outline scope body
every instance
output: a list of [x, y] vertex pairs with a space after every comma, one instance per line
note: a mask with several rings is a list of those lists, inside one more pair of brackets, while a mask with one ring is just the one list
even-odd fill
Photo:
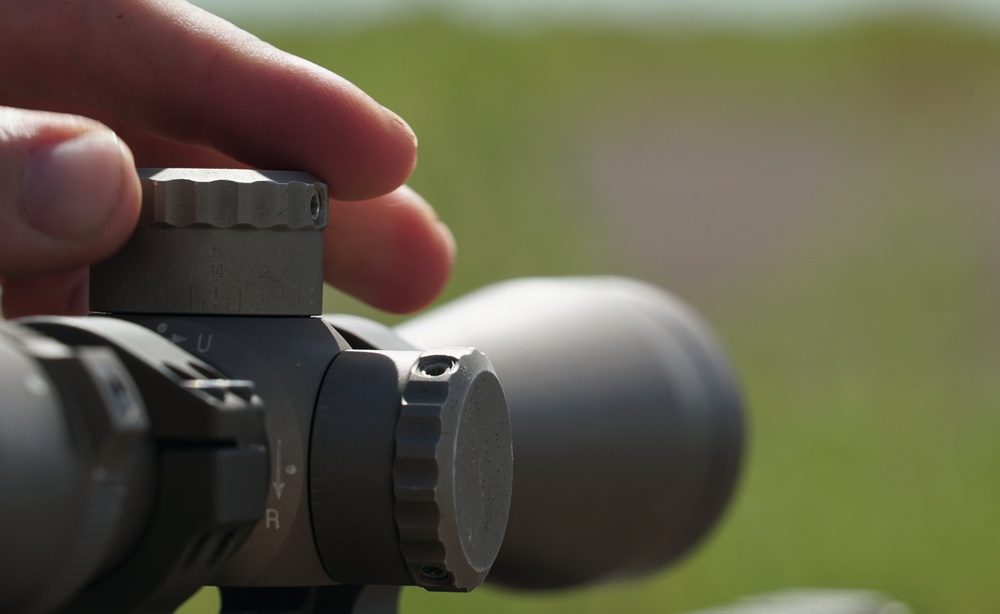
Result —
[[[733, 491], [743, 445], [743, 420], [736, 378], [711, 332], [692, 312], [657, 288], [617, 278], [526, 280], [494, 286], [393, 328], [346, 315], [316, 317], [326, 210], [326, 187], [305, 174], [173, 169], [143, 170], [143, 212], [138, 229], [120, 254], [92, 270], [92, 308], [106, 313], [88, 318], [34, 318], [0, 326], [0, 393], [10, 400], [0, 407], [0, 492], [29, 489], [28, 499], [0, 498], [0, 527], [59, 525], [48, 537], [50, 552], [27, 557], [25, 539], [0, 529], [0, 612], [169, 612], [202, 583], [222, 586], [223, 613], [394, 612], [398, 585], [418, 585], [431, 590], [470, 591], [487, 578], [514, 588], [563, 588], [633, 577], [663, 568], [690, 550], [716, 523]], [[40, 485], [7, 468], [44, 458], [49, 483]], [[26, 562], [16, 586], [2, 580], [23, 558]]]
[[243, 545], [227, 562], [214, 581], [224, 584], [234, 580], [242, 585], [282, 586], [306, 586], [331, 584], [317, 553], [309, 509], [309, 451], [314, 409], [324, 377], [334, 358], [348, 346], [341, 336], [319, 318], [285, 317], [266, 318], [213, 316], [191, 317], [132, 316], [124, 318], [168, 338], [179, 348], [214, 366], [222, 373], [239, 374], [240, 379], [252, 381], [256, 392], [266, 402], [265, 423], [270, 468], [263, 522], [258, 523]]

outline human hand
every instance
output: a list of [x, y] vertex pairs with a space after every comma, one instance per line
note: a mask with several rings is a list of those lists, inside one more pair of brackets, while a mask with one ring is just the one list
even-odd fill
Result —
[[0, 280], [3, 284], [3, 313], [9, 318], [38, 313], [77, 314], [86, 312], [87, 265], [113, 253], [128, 238], [138, 215], [140, 188], [134, 167], [250, 167], [309, 171], [328, 184], [331, 198], [324, 267], [327, 282], [385, 311], [408, 312], [426, 305], [439, 293], [450, 273], [454, 256], [454, 240], [426, 202], [403, 184], [416, 164], [416, 140], [406, 123], [345, 80], [313, 64], [280, 51], [212, 15], [179, 0], [104, 0], [97, 2], [54, 0], [8, 0], [0, 10], [0, 103], [0, 143]]

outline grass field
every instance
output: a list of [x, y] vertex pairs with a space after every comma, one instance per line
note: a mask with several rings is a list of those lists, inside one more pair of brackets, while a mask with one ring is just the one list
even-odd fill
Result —
[[[404, 591], [403, 612], [679, 612], [756, 593], [794, 587], [848, 587], [880, 590], [910, 604], [916, 612], [996, 612], [1000, 607], [996, 577], [1000, 508], [1000, 325], [1000, 36], [933, 23], [881, 23], [821, 32], [776, 35], [692, 34], [667, 30], [634, 33], [594, 30], [488, 32], [430, 21], [404, 23], [362, 33], [322, 35], [319, 28], [262, 37], [346, 75], [410, 121], [421, 139], [421, 161], [412, 183], [430, 199], [458, 236], [459, 264], [448, 297], [503, 277], [614, 272], [641, 277], [677, 291], [709, 317], [724, 338], [741, 372], [752, 415], [752, 443], [739, 495], [721, 528], [705, 546], [676, 569], [639, 583], [552, 595], [526, 595], [485, 589], [468, 596]], [[355, 311], [355, 304], [332, 296], [330, 308]]]

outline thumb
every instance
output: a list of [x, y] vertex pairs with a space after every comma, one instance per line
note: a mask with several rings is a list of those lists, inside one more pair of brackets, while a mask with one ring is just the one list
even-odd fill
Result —
[[131, 153], [112, 131], [99, 123], [82, 117], [0, 107], [0, 276], [22, 276], [61, 270], [88, 264], [112, 253], [127, 239], [137, 219], [140, 200], [140, 188]]

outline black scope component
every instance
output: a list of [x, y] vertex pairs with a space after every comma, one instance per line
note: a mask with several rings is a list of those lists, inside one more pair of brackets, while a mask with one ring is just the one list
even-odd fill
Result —
[[127, 322], [108, 318], [30, 318], [0, 328], [4, 402], [0, 407], [0, 527], [0, 612], [169, 612], [216, 573], [258, 520], [265, 496], [267, 459], [261, 401], [250, 382], [231, 379], [155, 334]]
[[743, 443], [743, 423], [735, 378], [712, 335], [694, 314], [667, 295], [640, 282], [611, 278], [518, 281], [494, 286], [393, 328], [344, 314], [314, 317], [321, 312], [323, 239], [328, 203], [325, 185], [305, 173], [182, 169], [142, 170], [143, 207], [138, 228], [119, 254], [91, 270], [91, 318], [26, 318], [0, 327], [0, 609], [11, 613], [170, 612], [202, 584], [220, 585], [223, 613], [394, 613], [399, 585], [447, 591], [470, 591], [487, 579], [518, 588], [555, 588], [629, 577], [661, 568], [692, 548], [714, 526], [733, 490]]

